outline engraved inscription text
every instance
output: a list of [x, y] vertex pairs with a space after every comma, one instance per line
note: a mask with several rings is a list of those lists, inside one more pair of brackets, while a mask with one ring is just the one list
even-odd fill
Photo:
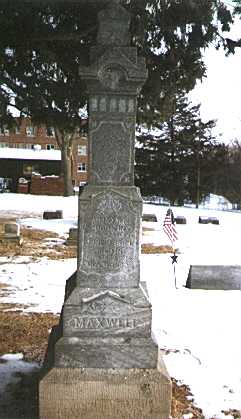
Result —
[[108, 271], [111, 272], [119, 270], [124, 271], [133, 268], [133, 264], [135, 260], [135, 216], [120, 198], [115, 197], [111, 194], [105, 194], [98, 204], [95, 212], [91, 214], [92, 220], [86, 231], [86, 244], [84, 251], [83, 269], [86, 270], [90, 269], [99, 273]]
[[136, 320], [134, 319], [122, 318], [118, 318], [114, 317], [110, 318], [104, 317], [105, 318], [95, 317], [87, 317], [75, 316], [68, 321], [68, 325], [74, 329], [86, 329], [90, 330], [109, 329], [123, 329], [121, 328], [130, 329], [134, 329], [136, 326]]

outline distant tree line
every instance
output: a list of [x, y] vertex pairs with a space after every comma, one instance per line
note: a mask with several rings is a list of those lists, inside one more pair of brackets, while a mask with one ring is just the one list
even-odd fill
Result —
[[241, 209], [241, 144], [236, 140], [227, 145], [216, 141], [212, 134], [212, 129], [215, 125], [214, 119], [203, 123], [199, 111], [200, 105], [193, 106], [188, 100], [186, 96], [182, 94], [173, 98], [172, 111], [166, 120], [155, 125], [155, 129], [142, 127], [137, 137], [135, 173], [136, 185], [140, 187], [143, 196], [157, 195], [168, 199], [172, 204], [181, 205], [185, 202], [190, 201], [198, 206], [205, 197], [211, 193], [223, 195], [232, 203]]
[[213, 192], [225, 196], [231, 203], [235, 204], [237, 209], [241, 209], [241, 142], [236, 139], [231, 144], [227, 145], [223, 144], [219, 145], [219, 149], [217, 154], [218, 160], [218, 169], [213, 177]]

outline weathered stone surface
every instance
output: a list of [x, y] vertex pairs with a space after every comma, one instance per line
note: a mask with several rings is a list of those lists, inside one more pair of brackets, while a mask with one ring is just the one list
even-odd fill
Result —
[[171, 388], [170, 378], [160, 357], [157, 368], [151, 369], [95, 369], [63, 368], [55, 368], [48, 373], [45, 378], [41, 381], [39, 390], [40, 404], [40, 419], [67, 419], [65, 418], [77, 419], [81, 418], [88, 419], [168, 419], [170, 414]]
[[[114, 123], [104, 122], [97, 126], [92, 132], [92, 155], [91, 153], [93, 169], [92, 176], [92, 181], [94, 180], [96, 184], [122, 184], [124, 180], [126, 184], [132, 184], [132, 178], [131, 174], [132, 170], [132, 151], [130, 138], [131, 134], [128, 128], [121, 122]], [[113, 100], [113, 104], [117, 107], [117, 102]]]
[[137, 337], [150, 336], [151, 332], [151, 306], [143, 292], [142, 287], [132, 289], [111, 289], [102, 291], [98, 289], [75, 289], [65, 303], [63, 311], [63, 335], [66, 336], [124, 336], [133, 336]]
[[103, 368], [127, 368], [155, 368], [157, 364], [157, 347], [153, 342], [151, 338], [118, 337], [100, 338], [96, 339], [95, 337], [91, 338], [86, 337], [82, 338], [72, 337], [64, 337], [57, 341], [55, 348], [55, 367], [86, 368], [99, 368], [100, 366]]
[[130, 35], [129, 33], [130, 17], [129, 13], [122, 7], [121, 7], [117, 1], [112, 1], [111, 7], [104, 9], [100, 12], [98, 17], [99, 25], [99, 29], [97, 39], [98, 44], [105, 45], [117, 45], [115, 46], [128, 45], [130, 42]]
[[241, 266], [237, 265], [191, 265], [186, 285], [187, 288], [196, 289], [219, 290], [241, 290]]
[[88, 185], [83, 192], [80, 198], [79, 209], [80, 228], [77, 281], [80, 287], [91, 287], [102, 288], [119, 287], [133, 287], [138, 286], [139, 278], [139, 251], [140, 219], [142, 208], [142, 202], [137, 188], [133, 187], [129, 188], [99, 187], [95, 187]]

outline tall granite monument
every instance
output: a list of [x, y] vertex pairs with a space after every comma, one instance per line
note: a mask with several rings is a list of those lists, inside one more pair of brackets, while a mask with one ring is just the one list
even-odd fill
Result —
[[60, 335], [54, 347], [53, 364], [40, 383], [40, 419], [72, 419], [76, 418], [91, 419], [168, 419], [170, 414], [171, 383], [158, 349], [151, 337], [151, 306], [140, 278], [139, 252], [140, 248], [140, 223], [142, 212], [142, 201], [138, 190], [134, 185], [134, 149], [137, 96], [147, 76], [144, 59], [138, 58], [136, 48], [131, 46], [129, 36], [130, 15], [118, 2], [112, 0], [98, 15], [99, 25], [97, 45], [90, 50], [90, 67], [80, 69], [80, 77], [86, 80], [89, 96], [89, 182], [79, 198], [78, 256], [77, 272], [67, 288], [59, 327]]

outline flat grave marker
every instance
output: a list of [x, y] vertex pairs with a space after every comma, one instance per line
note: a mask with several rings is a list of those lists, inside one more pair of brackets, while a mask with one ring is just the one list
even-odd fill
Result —
[[192, 289], [215, 290], [241, 290], [241, 265], [191, 265], [190, 268], [187, 281], [186, 283], [186, 287]]

